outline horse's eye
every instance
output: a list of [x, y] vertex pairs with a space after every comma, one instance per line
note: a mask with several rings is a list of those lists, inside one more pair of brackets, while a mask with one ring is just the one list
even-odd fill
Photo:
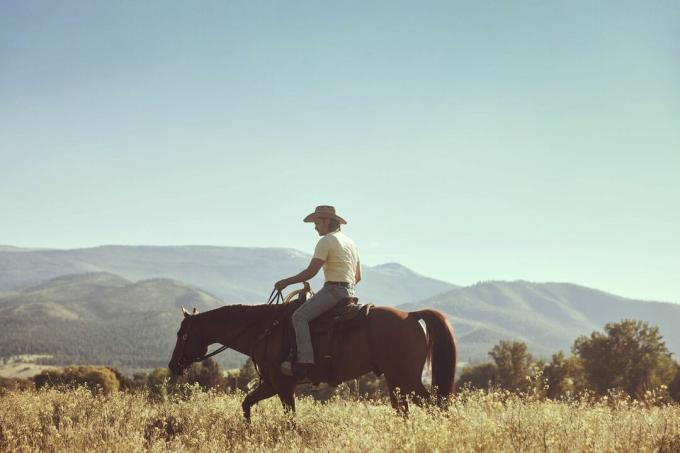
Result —
[[184, 333], [182, 337], [183, 341], [186, 341], [188, 337], [188, 334], [186, 333]]

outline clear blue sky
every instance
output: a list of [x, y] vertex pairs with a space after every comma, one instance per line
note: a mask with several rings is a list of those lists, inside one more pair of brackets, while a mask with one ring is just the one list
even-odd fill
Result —
[[317, 238], [313, 228], [300, 220], [318, 204], [334, 204], [349, 221], [345, 231], [356, 240], [366, 265], [397, 261], [418, 272], [459, 284], [496, 279], [573, 282], [634, 298], [680, 301], [680, 2], [573, 1], [553, 2], [344, 2], [16, 1], [0, 4], [0, 243], [22, 246], [72, 248], [111, 244], [196, 244], [289, 247], [311, 252]]

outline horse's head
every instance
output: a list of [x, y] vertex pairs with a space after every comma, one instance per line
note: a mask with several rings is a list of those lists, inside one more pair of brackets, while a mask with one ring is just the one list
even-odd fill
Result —
[[171, 372], [176, 375], [182, 374], [184, 370], [198, 359], [206, 354], [208, 346], [202, 338], [200, 324], [198, 326], [197, 311], [194, 307], [193, 313], [189, 313], [182, 307], [184, 318], [181, 323], [179, 331], [177, 333], [177, 338], [171, 359], [168, 365]]

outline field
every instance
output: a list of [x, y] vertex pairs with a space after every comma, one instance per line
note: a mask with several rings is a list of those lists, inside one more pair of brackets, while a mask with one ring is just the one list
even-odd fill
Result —
[[151, 402], [145, 394], [115, 393], [109, 396], [93, 394], [82, 387], [68, 391], [53, 390], [10, 392], [0, 396], [0, 450], [5, 451], [397, 451], [472, 451], [637, 452], [641, 451], [680, 452], [680, 406], [663, 404], [656, 401], [638, 402], [619, 397], [593, 401], [583, 398], [565, 402], [540, 401], [529, 396], [520, 397], [500, 392], [464, 392], [458, 395], [447, 410], [414, 408], [406, 419], [396, 415], [389, 405], [380, 402], [335, 400], [322, 404], [308, 398], [298, 399], [298, 411], [293, 423], [286, 417], [277, 399], [267, 400], [254, 408], [252, 425], [246, 425], [241, 416], [242, 394], [220, 394], [193, 389], [184, 398], [165, 396]]
[[34, 376], [47, 369], [57, 369], [57, 367], [37, 364], [29, 363], [16, 362], [10, 364], [0, 365], [0, 377], [7, 378], [13, 378], [26, 379]]

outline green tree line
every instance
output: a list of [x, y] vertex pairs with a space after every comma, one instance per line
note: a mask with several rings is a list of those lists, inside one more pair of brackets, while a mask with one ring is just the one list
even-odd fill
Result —
[[[626, 320], [605, 325], [604, 331], [577, 338], [572, 347], [572, 355], [566, 355], [561, 351], [554, 354], [550, 361], [538, 360], [531, 355], [525, 343], [517, 341], [501, 341], [489, 351], [490, 361], [465, 367], [457, 381], [457, 386], [484, 389], [495, 387], [520, 393], [537, 392], [543, 397], [555, 399], [581, 394], [586, 391], [602, 396], [613, 390], [637, 398], [644, 398], [647, 392], [660, 391], [676, 401], [680, 401], [680, 365], [673, 359], [664, 342], [658, 328], [641, 321]], [[58, 370], [46, 370], [29, 380], [0, 378], [0, 391], [10, 391], [30, 388], [86, 386], [94, 392], [146, 391], [152, 399], [189, 392], [192, 385], [220, 392], [248, 391], [260, 378], [250, 358], [241, 369], [225, 373], [217, 362], [209, 359], [192, 365], [183, 376], [171, 376], [166, 368], [157, 368], [150, 372], [127, 376], [112, 367], [87, 365], [71, 366]], [[380, 399], [388, 396], [384, 378], [371, 373], [336, 387], [301, 386], [297, 393], [309, 395], [321, 401], [332, 397]]]
[[571, 355], [567, 356], [561, 351], [553, 355], [550, 361], [537, 360], [528, 351], [526, 343], [515, 341], [502, 341], [489, 352], [490, 362], [469, 366], [463, 370], [457, 385], [478, 388], [496, 387], [518, 392], [526, 392], [537, 387], [538, 382], [545, 397], [554, 399], [589, 391], [596, 395], [605, 395], [611, 391], [621, 392], [635, 399], [643, 398], [647, 392], [661, 391], [674, 400], [680, 401], [680, 367], [666, 347], [658, 328], [643, 321], [625, 320], [618, 323], [608, 323], [604, 328], [604, 332], [594, 332], [589, 336], [581, 336], [574, 341]]

